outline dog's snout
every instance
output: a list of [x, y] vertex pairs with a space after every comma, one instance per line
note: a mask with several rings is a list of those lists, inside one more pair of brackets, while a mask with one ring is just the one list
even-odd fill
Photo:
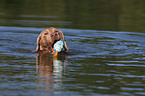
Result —
[[58, 33], [54, 32], [56, 33], [52, 33], [51, 36], [51, 37], [56, 36], [58, 36]]
[[57, 34], [59, 33], [55, 33], [55, 36], [59, 35]]

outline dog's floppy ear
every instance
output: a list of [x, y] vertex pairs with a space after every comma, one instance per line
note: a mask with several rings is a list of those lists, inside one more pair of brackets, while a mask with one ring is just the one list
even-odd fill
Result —
[[63, 31], [59, 31], [60, 35], [60, 37], [63, 41], [64, 40], [64, 36], [62, 32]]

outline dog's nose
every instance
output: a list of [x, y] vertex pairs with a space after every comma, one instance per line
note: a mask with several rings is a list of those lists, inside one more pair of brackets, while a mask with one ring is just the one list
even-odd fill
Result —
[[56, 32], [55, 36], [59, 35], [57, 34]]

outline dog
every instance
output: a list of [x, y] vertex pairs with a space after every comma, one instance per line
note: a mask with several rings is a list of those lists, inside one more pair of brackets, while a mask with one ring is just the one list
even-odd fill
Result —
[[62, 32], [62, 31], [59, 30], [53, 27], [49, 27], [51, 28], [48, 28], [41, 32], [37, 39], [37, 46], [35, 52], [41, 51], [45, 51], [43, 52], [51, 54], [53, 51], [52, 44], [54, 43], [55, 39], [54, 37], [53, 39], [51, 34], [54, 32], [57, 32], [58, 33], [60, 38], [63, 40], [64, 40], [64, 36]]

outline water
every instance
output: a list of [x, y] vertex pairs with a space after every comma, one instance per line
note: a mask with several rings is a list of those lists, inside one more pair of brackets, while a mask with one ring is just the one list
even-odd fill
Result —
[[[145, 74], [144, 70], [145, 66], [145, 26], [144, 28], [145, 22], [144, 20], [145, 16], [144, 0], [105, 0], [42, 0], [20, 0], [1, 0], [0, 3], [0, 96], [137, 96], [145, 95]], [[35, 50], [37, 37], [42, 30], [52, 26], [61, 30], [64, 34], [69, 50], [69, 54], [66, 56], [62, 56], [57, 59], [51, 57], [46, 54], [41, 53], [39, 54], [30, 52]]]
[[145, 26], [144, 28], [145, 23], [144, 19], [145, 13], [145, 5], [144, 7], [145, 1], [143, 0], [138, 1], [134, 0], [128, 0], [130, 1], [121, 0], [100, 0], [71, 0], [67, 1], [63, 0], [56, 0], [58, 1], [51, 0], [47, 0], [42, 2], [41, 0], [11, 0], [1, 0], [0, 3], [0, 26], [4, 26], [29, 27], [35, 27], [44, 28], [52, 26], [59, 28], [79, 29], [108, 30], [123, 31], [140, 32], [144, 32], [145, 30]]
[[133, 32], [108, 31], [88, 30], [66, 29], [59, 29], [63, 31], [69, 48], [69, 56], [60, 57], [57, 61], [44, 54], [39, 54], [39, 57], [37, 53], [31, 53], [32, 50], [35, 50], [36, 44], [36, 39], [39, 34], [45, 28], [20, 27], [7, 27], [1, 26], [0, 29], [0, 77], [1, 86], [0, 87], [0, 91], [1, 95], [18, 96], [18, 95], [27, 96], [36, 96], [43, 95], [41, 96], [52, 95], [63, 95], [65, 96], [70, 95], [74, 96], [75, 95], [81, 96], [88, 95], [111, 95], [141, 95], [145, 94], [145, 81], [145, 74], [144, 70], [145, 66], [145, 33]]

